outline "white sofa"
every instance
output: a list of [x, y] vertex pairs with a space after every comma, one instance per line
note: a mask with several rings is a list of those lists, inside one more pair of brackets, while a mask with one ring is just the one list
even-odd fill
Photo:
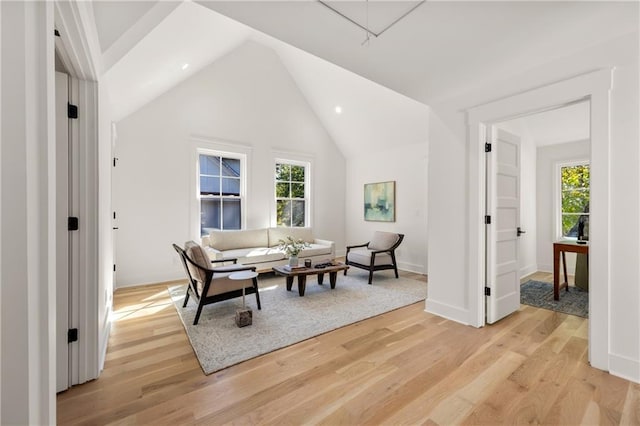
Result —
[[202, 245], [211, 259], [216, 260], [231, 258], [237, 258], [239, 264], [256, 266], [259, 273], [269, 271], [272, 267], [287, 264], [289, 259], [284, 252], [278, 249], [279, 240], [290, 236], [296, 239], [301, 239], [309, 243], [309, 247], [304, 248], [298, 256], [300, 264], [307, 259], [311, 259], [313, 264], [326, 262], [335, 259], [335, 242], [314, 238], [312, 228], [296, 228], [274, 227], [250, 230], [212, 231], [209, 235], [202, 238]]

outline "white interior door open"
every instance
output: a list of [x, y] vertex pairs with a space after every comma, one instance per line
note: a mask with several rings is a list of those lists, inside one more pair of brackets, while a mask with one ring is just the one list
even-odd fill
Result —
[[69, 326], [69, 235], [67, 220], [69, 213], [69, 130], [67, 110], [69, 91], [69, 78], [67, 74], [56, 72], [56, 94], [55, 98], [56, 124], [56, 258], [56, 345], [56, 366], [57, 380], [56, 391], [59, 392], [67, 389], [70, 385], [69, 354], [68, 334]]
[[518, 241], [520, 221], [520, 137], [493, 126], [490, 129], [491, 149], [487, 154], [487, 177], [486, 200], [488, 220], [486, 236], [486, 322], [491, 324], [518, 310], [520, 306], [520, 281], [518, 261]]

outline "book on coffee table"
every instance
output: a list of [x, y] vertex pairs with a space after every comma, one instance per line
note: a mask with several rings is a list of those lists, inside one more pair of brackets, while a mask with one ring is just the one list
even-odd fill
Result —
[[297, 271], [306, 269], [307, 268], [303, 265], [294, 266], [288, 265], [283, 265], [284, 269], [290, 271]]

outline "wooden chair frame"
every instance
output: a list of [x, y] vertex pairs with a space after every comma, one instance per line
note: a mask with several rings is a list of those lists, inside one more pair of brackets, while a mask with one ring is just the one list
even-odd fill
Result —
[[[375, 271], [393, 269], [395, 273], [395, 277], [399, 278], [395, 253], [395, 249], [400, 245], [404, 238], [404, 234], [398, 234], [398, 240], [391, 248], [384, 250], [375, 250], [371, 252], [370, 264], [366, 265], [351, 261], [348, 260], [348, 255], [351, 249], [355, 248], [366, 247], [368, 248], [370, 242], [362, 244], [349, 246], [346, 247], [345, 264], [367, 270], [369, 271], [369, 275], [368, 284], [372, 284], [373, 272]], [[387, 253], [391, 256], [392, 264], [379, 265], [375, 265], [375, 259], [376, 255], [381, 253]], [[347, 275], [347, 270], [345, 270], [343, 275]]]
[[[197, 311], [194, 320], [193, 325], [197, 325], [201, 313], [204, 306], [209, 304], [242, 296], [244, 290], [240, 289], [210, 296], [206, 296], [213, 281], [215, 274], [227, 274], [240, 271], [256, 271], [256, 266], [249, 266], [239, 265], [235, 268], [226, 267], [222, 270], [216, 271], [216, 268], [204, 268], [193, 261], [189, 257], [183, 249], [174, 243], [173, 248], [177, 251], [180, 256], [184, 268], [188, 278], [188, 286], [183, 304], [183, 308], [187, 306], [190, 294], [194, 298], [198, 305]], [[203, 285], [202, 292], [198, 291], [197, 281], [191, 274], [189, 270], [188, 264], [194, 266], [205, 273], [205, 279]], [[255, 293], [258, 310], [261, 310], [261, 305], [259, 295], [257, 278], [252, 278], [253, 286], [244, 288], [245, 295]], [[234, 258], [229, 259], [211, 260], [212, 264], [232, 261], [235, 265], [238, 260]]]

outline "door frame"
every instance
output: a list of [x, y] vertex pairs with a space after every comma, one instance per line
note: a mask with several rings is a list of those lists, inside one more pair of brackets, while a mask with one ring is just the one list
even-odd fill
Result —
[[591, 284], [589, 302], [589, 359], [592, 366], [604, 370], [609, 370], [609, 326], [610, 242], [610, 98], [614, 69], [608, 68], [591, 72], [468, 109], [467, 116], [469, 149], [467, 158], [468, 170], [468, 216], [469, 244], [467, 250], [467, 263], [469, 306], [469, 324], [478, 327], [485, 326], [485, 304], [484, 287], [485, 265], [485, 228], [484, 224], [485, 198], [485, 159], [484, 146], [488, 133], [496, 123], [586, 100], [590, 101], [591, 153], [591, 194], [590, 213], [593, 219], [590, 225], [590, 254], [603, 262], [591, 262], [589, 276]]

